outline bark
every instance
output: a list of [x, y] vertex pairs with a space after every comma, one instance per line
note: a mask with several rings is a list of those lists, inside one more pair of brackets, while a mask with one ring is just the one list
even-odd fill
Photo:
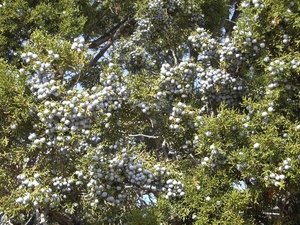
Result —
[[126, 29], [127, 28], [133, 25], [135, 21], [133, 17], [129, 16], [126, 17], [126, 18], [114, 27], [107, 33], [103, 35], [99, 38], [92, 42], [89, 47], [92, 48], [98, 48], [98, 47], [106, 42], [106, 43], [103, 48], [102, 48], [91, 62], [90, 65], [93, 66], [98, 62], [98, 61], [105, 53], [112, 44], [123, 35], [123, 33]]
[[227, 38], [231, 38], [232, 33], [233, 29], [233, 28], [235, 25], [241, 13], [241, 12], [242, 11], [238, 10], [239, 5], [241, 1], [242, 0], [231, 0], [230, 6], [232, 7], [234, 11], [232, 16], [230, 20], [228, 20], [228, 26], [226, 28], [226, 32], [225, 37]]

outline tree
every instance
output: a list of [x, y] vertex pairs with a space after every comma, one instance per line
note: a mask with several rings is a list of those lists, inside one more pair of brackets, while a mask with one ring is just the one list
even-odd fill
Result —
[[0, 171], [0, 213], [2, 224], [110, 224], [298, 224], [300, 197], [299, 182], [300, 138], [299, 105], [300, 41], [298, 37], [300, 30], [300, 3], [276, 0], [229, 1], [201, 0], [103, 1], [27, 1], [20, 0], [2, 2], [0, 18], [1, 77], [0, 82]]

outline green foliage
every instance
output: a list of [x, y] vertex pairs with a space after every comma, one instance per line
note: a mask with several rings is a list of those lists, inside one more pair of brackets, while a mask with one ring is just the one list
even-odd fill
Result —
[[[300, 32], [300, 5], [297, 1], [264, 0], [224, 1], [210, 0], [193, 1], [183, 0], [124, 1], [118, 0], [94, 1], [83, 0], [41, 1], [17, 1], [4, 1], [0, 7], [0, 214], [5, 223], [20, 224], [159, 224], [172, 225], [193, 224], [298, 224], [300, 201], [299, 181], [300, 177], [300, 119], [299, 115], [300, 99], [300, 42], [298, 36]], [[228, 21], [228, 14], [232, 14], [232, 21]]]
[[[26, 77], [12, 66], [7, 64], [3, 59], [1, 59], [0, 66], [0, 103], [1, 107], [0, 114], [0, 120], [1, 124], [0, 133], [0, 158], [1, 162], [0, 169], [1, 173], [0, 178], [1, 186], [0, 190], [1, 202], [1, 212], [7, 207], [7, 198], [13, 199], [13, 197], [9, 195], [10, 191], [16, 188], [14, 176], [20, 171], [23, 159], [28, 156], [26, 149], [26, 145], [27, 141], [25, 139], [30, 131], [28, 128], [32, 125], [29, 115], [29, 108], [31, 100], [31, 96], [27, 87], [26, 86]], [[17, 210], [16, 208], [12, 210]]]
[[127, 220], [131, 222], [128, 222], [128, 225], [137, 225], [141, 224], [146, 225], [158, 225], [159, 223], [157, 220], [157, 209], [150, 207], [151, 208], [143, 209], [134, 209], [129, 211], [128, 214], [128, 218]]
[[33, 32], [38, 29], [43, 30], [52, 35], [58, 34], [66, 38], [74, 38], [81, 34], [86, 20], [84, 15], [83, 15], [74, 1], [65, 0], [59, 1], [28, 1], [18, 0], [16, 1], [6, 1], [2, 3], [0, 9], [1, 13], [0, 24], [1, 28], [0, 33], [0, 47], [1, 57], [7, 60], [11, 60], [15, 57], [14, 53], [19, 50], [24, 42], [27, 42]]

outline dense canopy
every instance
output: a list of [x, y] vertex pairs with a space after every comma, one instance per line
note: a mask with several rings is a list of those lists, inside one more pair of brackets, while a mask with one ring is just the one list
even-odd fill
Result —
[[5, 0], [0, 5], [0, 224], [122, 224], [132, 225], [179, 224], [298, 224], [300, 217], [300, 94], [300, 5], [299, 1], [267, 0], [119, 0], [39, 0]]

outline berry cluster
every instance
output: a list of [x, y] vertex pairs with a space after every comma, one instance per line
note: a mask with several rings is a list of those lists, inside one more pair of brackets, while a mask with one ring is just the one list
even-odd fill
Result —
[[[39, 188], [39, 192], [33, 191], [39, 187], [42, 180], [39, 174], [34, 174], [32, 179], [23, 174], [17, 176], [17, 178], [20, 183], [19, 189], [27, 189], [25, 196], [16, 198], [16, 203], [20, 203], [26, 205], [31, 203], [35, 207], [39, 207], [40, 205], [52, 207], [68, 198], [74, 190], [79, 188], [87, 190], [86, 194], [83, 194], [82, 198], [89, 202], [90, 206], [101, 208], [108, 204], [117, 205], [121, 205], [130, 198], [133, 192], [141, 196], [147, 193], [156, 192], [168, 193], [166, 196], [173, 197], [180, 197], [184, 196], [183, 185], [180, 181], [169, 179], [165, 181], [170, 175], [166, 168], [159, 165], [154, 165], [155, 172], [145, 169], [143, 164], [136, 161], [136, 157], [130, 157], [125, 149], [122, 150], [122, 154], [117, 156], [108, 157], [103, 150], [101, 146], [98, 146], [95, 155], [90, 152], [84, 156], [90, 159], [90, 167], [75, 171], [69, 178], [58, 177], [54, 177], [51, 184], [48, 184], [48, 189]], [[29, 196], [34, 195], [33, 198]]]
[[[203, 112], [207, 110], [207, 107], [211, 107], [222, 102], [224, 102], [229, 105], [233, 106], [238, 104], [241, 96], [244, 95], [247, 89], [243, 84], [244, 83], [242, 79], [238, 77], [234, 77], [227, 72], [234, 72], [245, 58], [243, 56], [236, 47], [235, 43], [227, 39], [220, 44], [214, 39], [202, 28], [198, 28], [196, 33], [188, 38], [192, 43], [194, 47], [198, 50], [199, 54], [198, 58], [203, 65], [196, 68], [197, 79], [195, 79], [199, 84], [199, 90], [203, 97], [201, 100], [206, 104], [202, 109]], [[232, 66], [222, 70], [214, 67], [214, 60], [219, 58], [221, 62], [225, 61]]]
[[48, 97], [53, 96], [57, 97], [60, 95], [59, 93], [61, 89], [59, 85], [58, 86], [58, 82], [52, 79], [48, 81], [44, 82], [41, 82], [40, 79], [34, 77], [32, 80], [34, 83], [31, 87], [30, 89], [33, 93], [35, 97], [37, 97], [38, 100], [42, 100], [47, 98]]
[[204, 28], [197, 28], [197, 33], [188, 37], [188, 41], [192, 43], [193, 47], [195, 47], [197, 50], [199, 54], [198, 58], [202, 61], [208, 64], [210, 64], [210, 61], [216, 57], [217, 57], [217, 48], [218, 42], [213, 38], [212, 38], [208, 32], [206, 32]]
[[[27, 191], [23, 197], [19, 197], [16, 199], [16, 203], [20, 203], [24, 205], [31, 205], [37, 208], [43, 205], [48, 205], [53, 208], [56, 204], [61, 202], [61, 200], [67, 198], [66, 193], [71, 195], [73, 180], [71, 179], [67, 180], [60, 177], [53, 178], [52, 189], [51, 187], [45, 188], [40, 187], [41, 182], [43, 181], [39, 174], [35, 173], [32, 177], [31, 175], [30, 178], [23, 174], [17, 176], [18, 181], [20, 184], [18, 188], [19, 190], [23, 190], [23, 189]], [[52, 186], [49, 183], [48, 186]]]
[[165, 196], [166, 200], [167, 199], [173, 198], [177, 196], [181, 196], [181, 197], [185, 195], [185, 192], [182, 190], [184, 186], [180, 181], [172, 180], [173, 179], [168, 179], [166, 182], [166, 183], [165, 187], [161, 188], [164, 190], [166, 189], [167, 190], [167, 194]]
[[[164, 180], [171, 174], [165, 168], [155, 164], [154, 169], [158, 172], [152, 172], [146, 169], [144, 165], [138, 161], [136, 157], [130, 157], [125, 148], [120, 156], [113, 156], [110, 159], [100, 150], [97, 155], [93, 155], [91, 159], [91, 165], [86, 175], [83, 171], [76, 171], [75, 174], [77, 175], [78, 179], [84, 181], [80, 183], [87, 183], [88, 193], [86, 197], [92, 207], [96, 206], [101, 208], [108, 202], [114, 205], [122, 205], [124, 201], [128, 201], [128, 197], [134, 192], [141, 196], [147, 193], [156, 192], [166, 192], [166, 187], [170, 184]], [[178, 196], [183, 196], [183, 194], [178, 193]], [[180, 182], [173, 180], [176, 182], [180, 185]]]
[[220, 69], [208, 68], [207, 70], [203, 70], [199, 73], [200, 85], [200, 91], [203, 95], [201, 100], [205, 101], [208, 105], [212, 106], [216, 103], [218, 104], [223, 102], [229, 105], [236, 105], [239, 103], [240, 97], [244, 94], [247, 89], [243, 84], [243, 80], [232, 77], [229, 73], [224, 72]]
[[236, 66], [239, 66], [240, 65], [242, 60], [244, 60], [244, 58], [242, 55], [234, 42], [229, 40], [227, 37], [224, 41], [225, 42], [220, 43], [221, 48], [217, 51], [218, 54], [221, 62], [225, 61], [229, 63], [235, 63], [235, 61], [238, 61], [240, 63]]
[[148, 115], [150, 115], [150, 112], [151, 106], [145, 102], [142, 102], [138, 103], [138, 105], [139, 109], [140, 108], [142, 112]]
[[286, 178], [286, 174], [285, 176], [286, 171], [290, 170], [292, 168], [290, 164], [291, 160], [291, 158], [286, 158], [283, 162], [282, 164], [283, 165], [278, 167], [278, 173], [270, 173], [270, 175], [265, 177], [265, 180], [269, 180], [270, 179], [271, 184], [272, 184], [278, 187], [279, 185], [280, 187], [280, 182], [283, 182]]
[[187, 105], [181, 102], [179, 102], [173, 105], [175, 106], [172, 108], [172, 112], [170, 113], [169, 120], [171, 123], [168, 127], [172, 130], [174, 130], [179, 133], [183, 131], [184, 129], [183, 127], [187, 125], [191, 128], [194, 128], [195, 126], [195, 125], [190, 117], [194, 114], [194, 111], [189, 110]]
[[284, 34], [283, 37], [283, 42], [284, 44], [288, 44], [289, 40], [289, 36], [286, 34]]
[[172, 100], [177, 97], [185, 99], [191, 94], [193, 93], [194, 89], [194, 83], [196, 79], [196, 66], [194, 63], [187, 61], [182, 61], [178, 66], [172, 67], [168, 64], [163, 64], [161, 68], [161, 90], [164, 90], [158, 92], [155, 97], [159, 100], [163, 101], [167, 98], [168, 100]]
[[255, 0], [249, 1], [251, 0], [246, 0], [241, 3], [241, 7], [246, 8], [247, 8], [251, 7], [251, 1], [253, 5], [255, 8], [263, 8], [266, 6], [262, 3], [264, 3], [264, 0]]
[[277, 60], [270, 62], [270, 67], [269, 65], [268, 69], [271, 73], [272, 75], [276, 75], [282, 73], [284, 70], [285, 62], [280, 60]]
[[292, 69], [296, 69], [300, 67], [300, 60], [298, 61], [294, 59], [291, 61], [291, 65]]
[[[201, 162], [201, 165], [210, 167], [211, 168], [217, 168], [226, 163], [227, 157], [226, 153], [221, 149], [217, 149], [213, 143], [211, 146], [210, 144], [210, 152], [204, 157], [203, 158]], [[209, 135], [211, 135], [210, 133]]]
[[31, 60], [34, 60], [38, 58], [38, 55], [34, 53], [30, 52], [26, 53], [22, 53], [21, 55], [21, 59], [23, 59], [26, 63], [30, 63]]
[[[72, 159], [72, 154], [81, 153], [90, 163], [89, 168], [77, 166], [76, 171], [69, 174], [53, 177], [47, 188], [41, 188], [39, 183], [44, 182], [39, 175], [34, 175], [35, 180], [22, 175], [18, 176], [20, 183], [20, 189], [26, 188], [26, 195], [17, 198], [15, 202], [38, 207], [42, 205], [46, 207], [53, 207], [71, 197], [71, 193], [78, 189], [87, 190], [79, 197], [88, 202], [91, 207], [115, 206], [124, 204], [129, 199], [133, 192], [141, 196], [146, 193], [157, 192], [167, 192], [169, 197], [184, 196], [183, 186], [180, 182], [173, 180], [165, 181], [170, 174], [164, 167], [156, 166], [156, 172], [145, 169], [145, 166], [133, 157], [129, 157], [125, 149], [118, 155], [119, 150], [123, 144], [120, 139], [111, 144], [103, 145], [102, 134], [97, 128], [106, 129], [122, 123], [111, 120], [113, 113], [122, 108], [122, 104], [130, 97], [125, 85], [120, 83], [120, 78], [114, 71], [114, 63], [109, 63], [108, 71], [100, 74], [99, 86], [84, 91], [72, 90], [64, 91], [64, 86], [58, 81], [51, 79], [51, 63], [42, 63], [36, 70], [36, 74], [32, 79], [31, 90], [41, 103], [40, 108], [32, 109], [32, 113], [37, 115], [38, 123], [33, 131], [27, 138], [31, 142], [30, 149], [43, 149], [45, 157], [56, 154]], [[143, 113], [149, 114], [151, 107], [145, 102], [130, 102], [140, 108]], [[76, 42], [72, 46], [72, 50], [83, 48], [82, 43]], [[52, 161], [54, 167], [62, 161]], [[181, 110], [174, 109], [177, 115]], [[185, 108], [184, 104], [180, 103], [181, 108]], [[99, 121], [96, 126], [93, 121]], [[35, 60], [34, 65], [38, 65]], [[131, 144], [136, 145], [133, 141]]]
[[71, 49], [77, 51], [77, 52], [81, 52], [83, 49], [87, 48], [87, 44], [86, 46], [85, 41], [83, 38], [75, 38], [71, 46]]

